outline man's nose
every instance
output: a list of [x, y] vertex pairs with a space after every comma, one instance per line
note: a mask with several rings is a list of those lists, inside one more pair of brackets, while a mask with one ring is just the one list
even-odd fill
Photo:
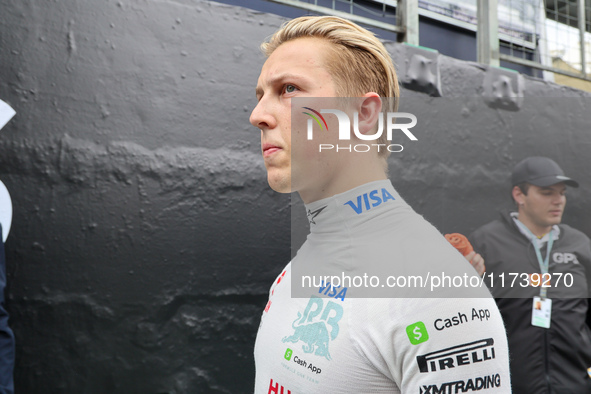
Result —
[[566, 196], [564, 195], [559, 194], [555, 196], [554, 197], [552, 201], [552, 202], [557, 205], [564, 204], [566, 200]]
[[275, 118], [272, 114], [270, 103], [263, 97], [258, 103], [251, 113], [250, 118], [250, 122], [253, 126], [262, 130], [276, 127], [276, 122]]

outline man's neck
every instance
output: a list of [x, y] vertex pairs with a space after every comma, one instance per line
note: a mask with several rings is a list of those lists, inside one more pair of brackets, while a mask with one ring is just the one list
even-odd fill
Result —
[[303, 202], [307, 204], [342, 193], [373, 181], [383, 180], [387, 179], [385, 163], [377, 159], [360, 161], [350, 163], [340, 171], [330, 178], [325, 180], [322, 184], [310, 185], [308, 189], [298, 191]]
[[525, 225], [536, 237], [541, 238], [546, 234], [549, 233], [552, 228], [552, 225], [546, 226], [540, 225], [536, 223], [531, 220], [527, 216], [520, 212], [517, 217], [519, 221]]
[[304, 203], [307, 204], [326, 198], [332, 197], [332, 196], [346, 192], [355, 188], [374, 181], [384, 180], [388, 179], [386, 175], [373, 174], [375, 176], [368, 176], [361, 178], [351, 178], [342, 182], [336, 182], [327, 184], [322, 187], [315, 190], [303, 190], [299, 191], [300, 196]]

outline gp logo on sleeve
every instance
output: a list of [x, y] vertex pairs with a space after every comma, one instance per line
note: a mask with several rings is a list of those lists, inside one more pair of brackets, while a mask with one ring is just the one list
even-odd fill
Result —
[[417, 345], [421, 343], [426, 342], [429, 338], [427, 330], [424, 323], [420, 321], [410, 325], [406, 327], [406, 332], [410, 342], [413, 345]]
[[574, 253], [562, 252], [554, 252], [552, 255], [553, 262], [559, 264], [566, 264], [570, 263], [575, 264], [580, 264], [578, 260], [576, 255]]
[[332, 301], [325, 302], [322, 298], [312, 295], [304, 311], [303, 316], [299, 311], [297, 318], [293, 321], [292, 326], [294, 330], [293, 334], [282, 339], [283, 343], [289, 342], [294, 343], [304, 342], [301, 349], [306, 353], [313, 353], [318, 356], [323, 356], [329, 361], [332, 359], [330, 355], [329, 348], [329, 343], [337, 338], [339, 331], [339, 322], [343, 315], [343, 307]]

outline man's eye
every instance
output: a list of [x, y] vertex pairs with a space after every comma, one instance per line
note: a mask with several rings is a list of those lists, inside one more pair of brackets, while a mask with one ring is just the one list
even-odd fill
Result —
[[286, 84], [284, 89], [286, 93], [292, 93], [296, 91], [297, 89], [294, 85], [288, 84]]

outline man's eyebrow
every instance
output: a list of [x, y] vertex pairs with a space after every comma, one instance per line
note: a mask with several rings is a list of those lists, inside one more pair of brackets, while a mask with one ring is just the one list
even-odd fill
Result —
[[542, 191], [543, 190], [552, 191], [556, 190], [558, 191], [562, 191], [566, 190], [566, 186], [562, 185], [563, 186], [558, 186], [552, 185], [550, 186], [540, 187]]
[[263, 93], [263, 89], [261, 87], [257, 86], [255, 90], [255, 94], [257, 98], [260, 97], [262, 97]]
[[[285, 73], [274, 76], [270, 79], [267, 84], [271, 86], [274, 86], [286, 80], [301, 81], [305, 79], [305, 76], [291, 73]], [[260, 86], [256, 86], [255, 92], [257, 97], [262, 97], [264, 92]]]
[[301, 80], [305, 78], [303, 75], [296, 74], [290, 73], [284, 73], [278, 75], [274, 77], [269, 81], [271, 85], [275, 84], [284, 80]]

